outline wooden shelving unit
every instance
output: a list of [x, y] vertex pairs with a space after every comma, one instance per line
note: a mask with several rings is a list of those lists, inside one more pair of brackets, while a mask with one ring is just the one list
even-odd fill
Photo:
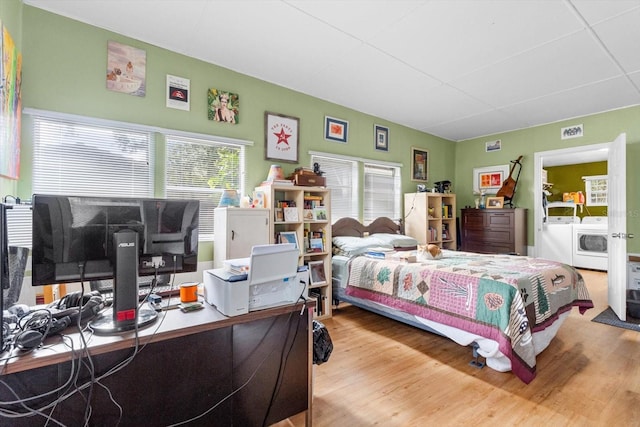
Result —
[[[300, 265], [311, 263], [316, 270], [309, 274], [316, 273], [315, 277], [321, 277], [323, 271], [325, 279], [323, 283], [315, 284], [311, 280], [309, 287], [309, 296], [317, 299], [317, 306], [315, 317], [319, 319], [331, 317], [332, 286], [331, 281], [331, 203], [330, 190], [323, 187], [295, 186], [274, 184], [255, 188], [256, 192], [264, 192], [265, 206], [271, 211], [269, 225], [270, 243], [278, 243], [282, 232], [295, 232], [300, 250]], [[316, 251], [312, 250], [311, 243], [319, 243], [323, 245]], [[295, 217], [291, 209], [286, 216], [282, 205], [290, 209], [295, 208]], [[309, 241], [315, 234], [320, 241]], [[313, 209], [304, 209], [312, 205], [316, 205], [315, 214]], [[322, 270], [314, 262], [321, 262]], [[276, 209], [283, 209], [282, 214]]]
[[421, 244], [435, 244], [444, 249], [457, 250], [456, 209], [456, 194], [444, 193], [417, 192], [404, 194], [405, 234], [414, 238]]

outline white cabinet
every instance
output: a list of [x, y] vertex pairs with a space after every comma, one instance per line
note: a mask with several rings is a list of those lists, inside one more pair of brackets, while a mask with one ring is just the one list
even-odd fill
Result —
[[214, 268], [223, 268], [223, 260], [230, 259], [249, 257], [251, 253], [251, 249], [254, 245], [269, 244], [269, 209], [264, 209], [225, 207], [215, 208], [214, 225]]

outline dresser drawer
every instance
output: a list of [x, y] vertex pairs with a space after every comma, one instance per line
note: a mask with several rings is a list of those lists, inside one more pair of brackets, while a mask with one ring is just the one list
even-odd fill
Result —
[[485, 244], [503, 244], [508, 245], [512, 243], [514, 238], [512, 229], [496, 228], [487, 228], [479, 230], [465, 228], [463, 233], [465, 241], [472, 241], [481, 242]]
[[514, 224], [514, 214], [507, 212], [497, 212], [486, 215], [486, 219], [487, 223], [486, 226], [490, 228], [513, 228]]

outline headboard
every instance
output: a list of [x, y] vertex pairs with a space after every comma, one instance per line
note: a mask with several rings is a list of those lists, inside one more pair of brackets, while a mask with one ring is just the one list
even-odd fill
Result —
[[379, 233], [402, 234], [402, 226], [389, 218], [385, 217], [379, 217], [367, 226], [362, 225], [360, 222], [352, 218], [341, 218], [332, 225], [332, 237], [344, 236], [363, 237], [367, 232], [369, 235]]

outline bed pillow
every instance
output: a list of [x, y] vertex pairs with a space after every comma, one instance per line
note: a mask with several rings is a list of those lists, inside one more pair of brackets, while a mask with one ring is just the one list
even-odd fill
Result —
[[383, 244], [390, 245], [397, 250], [415, 250], [418, 244], [417, 240], [409, 236], [399, 234], [381, 233], [377, 233], [369, 237], [375, 237], [383, 243]]
[[381, 239], [376, 238], [377, 234], [372, 236], [363, 237], [343, 236], [335, 237], [332, 239], [333, 247], [333, 253], [336, 255], [341, 255], [349, 257], [355, 256], [363, 254], [372, 248], [380, 248], [393, 249], [393, 245], [386, 243]]

